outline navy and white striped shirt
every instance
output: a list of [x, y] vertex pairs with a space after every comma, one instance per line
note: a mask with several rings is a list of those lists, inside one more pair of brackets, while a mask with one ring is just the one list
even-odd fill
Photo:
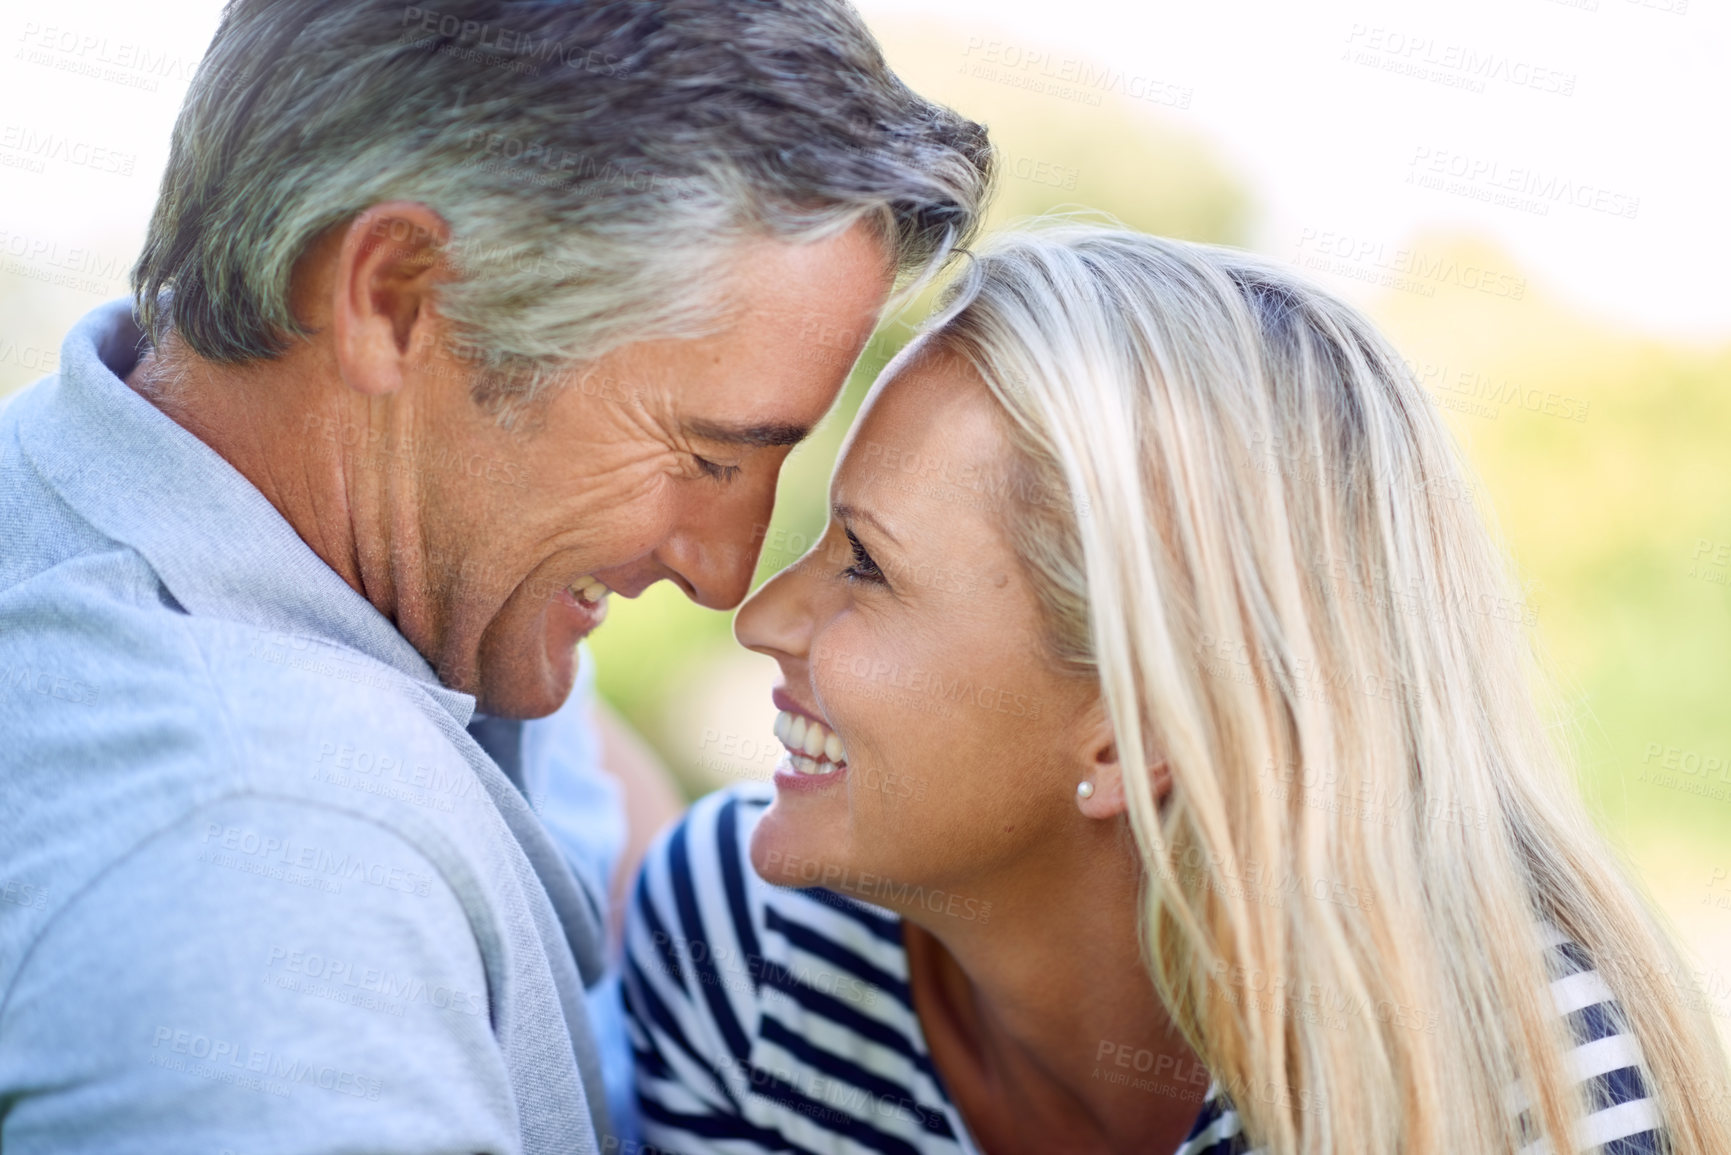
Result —
[[[886, 910], [822, 888], [796, 890], [769, 885], [757, 877], [747, 857], [751, 833], [774, 789], [754, 782], [704, 797], [648, 855], [633, 898], [627, 930], [626, 995], [645, 1138], [658, 1153], [748, 1155], [790, 1151], [815, 1155], [980, 1155], [934, 1067], [911, 997], [900, 918]], [[1579, 1150], [1607, 1155], [1652, 1155], [1658, 1150], [1656, 1105], [1646, 1096], [1635, 1039], [1619, 1030], [1618, 1007], [1579, 947], [1558, 935], [1552, 943], [1553, 993], [1579, 1044], [1569, 1058], [1577, 1078], [1591, 1081], [1592, 1114], [1584, 1121]], [[1249, 1155], [1238, 1114], [1216, 1086], [1196, 1090], [1199, 1118], [1174, 1155]]]

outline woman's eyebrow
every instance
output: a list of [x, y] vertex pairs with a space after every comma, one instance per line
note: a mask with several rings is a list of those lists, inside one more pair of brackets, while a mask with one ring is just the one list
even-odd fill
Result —
[[706, 441], [757, 448], [789, 446], [797, 445], [807, 437], [811, 430], [809, 426], [792, 423], [772, 422], [748, 425], [738, 425], [701, 418], [691, 418], [682, 423], [688, 435]]
[[833, 516], [844, 523], [856, 520], [865, 521], [874, 527], [892, 543], [899, 546], [900, 542], [892, 532], [870, 511], [843, 503], [837, 502], [832, 505], [831, 510]]

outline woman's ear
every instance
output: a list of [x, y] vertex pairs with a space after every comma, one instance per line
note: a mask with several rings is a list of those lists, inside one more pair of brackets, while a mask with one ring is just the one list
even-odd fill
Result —
[[[1114, 733], [1104, 708], [1097, 708], [1087, 727], [1088, 733], [1082, 762], [1087, 775], [1077, 783], [1076, 804], [1084, 816], [1093, 819], [1111, 819], [1123, 814], [1128, 808], [1125, 780]], [[1168, 763], [1162, 760], [1148, 768], [1156, 806], [1162, 802], [1171, 789]]]

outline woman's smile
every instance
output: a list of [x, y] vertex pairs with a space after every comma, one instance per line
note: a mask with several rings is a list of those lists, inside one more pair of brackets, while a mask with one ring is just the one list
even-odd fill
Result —
[[831, 727], [801, 707], [783, 690], [778, 688], [772, 696], [779, 709], [774, 725], [774, 733], [787, 749], [787, 753], [777, 764], [774, 777], [779, 790], [802, 790], [837, 784], [846, 774], [847, 756], [842, 739]]

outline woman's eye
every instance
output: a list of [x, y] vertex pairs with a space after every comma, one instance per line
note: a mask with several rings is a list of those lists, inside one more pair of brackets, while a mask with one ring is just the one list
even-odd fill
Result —
[[845, 531], [852, 552], [853, 564], [842, 571], [842, 576], [851, 581], [860, 581], [882, 583], [884, 579], [879, 567], [853, 532]]
[[723, 465], [694, 455], [694, 459], [700, 470], [709, 478], [725, 483], [734, 479], [741, 471], [741, 467], [737, 465]]

